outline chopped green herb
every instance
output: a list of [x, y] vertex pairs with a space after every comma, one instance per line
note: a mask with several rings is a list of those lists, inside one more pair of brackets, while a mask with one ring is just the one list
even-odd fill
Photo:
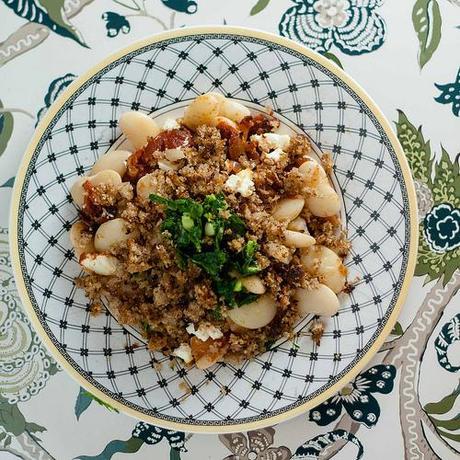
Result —
[[227, 260], [227, 255], [224, 251], [220, 250], [215, 250], [213, 251], [196, 254], [190, 257], [191, 261], [202, 268], [207, 273], [212, 276], [216, 276], [219, 274]]
[[152, 331], [152, 329], [150, 325], [147, 321], [143, 320], [141, 320], [140, 324], [146, 336], [148, 336]]
[[234, 292], [240, 292], [243, 288], [243, 286], [241, 280], [237, 280], [233, 288]]
[[191, 230], [194, 226], [194, 222], [192, 218], [190, 217], [188, 213], [184, 213], [181, 218], [181, 221], [182, 225], [185, 230]]
[[[231, 278], [229, 274], [233, 270], [243, 275], [258, 273], [260, 269], [255, 258], [258, 247], [256, 241], [248, 241], [240, 252], [236, 254], [228, 249], [227, 240], [236, 236], [244, 236], [246, 232], [246, 225], [241, 218], [229, 210], [224, 195], [220, 194], [206, 196], [202, 204], [190, 199], [171, 200], [151, 193], [150, 200], [155, 203], [165, 206], [165, 217], [161, 225], [161, 230], [167, 232], [174, 244], [178, 259], [179, 266], [184, 269], [187, 263], [191, 262], [198, 266], [209, 275], [212, 281], [214, 291], [227, 305], [233, 308], [249, 303], [257, 299], [258, 295], [249, 293], [243, 287], [241, 281]], [[230, 230], [230, 237], [226, 233], [226, 229]]]
[[211, 311], [212, 316], [217, 320], [221, 320], [223, 319], [221, 307], [222, 306], [218, 305]]
[[205, 232], [206, 236], [214, 236], [215, 234], [215, 230], [214, 226], [211, 222], [207, 222], [205, 225]]

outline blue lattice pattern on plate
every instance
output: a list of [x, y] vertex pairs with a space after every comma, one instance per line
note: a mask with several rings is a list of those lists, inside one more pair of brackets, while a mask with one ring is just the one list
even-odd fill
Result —
[[[396, 156], [386, 134], [369, 109], [345, 83], [315, 61], [286, 48], [263, 40], [223, 35], [171, 39], [139, 49], [107, 66], [76, 91], [55, 117], [41, 140], [30, 165], [21, 198], [22, 219], [19, 226], [22, 240], [21, 264], [29, 277], [27, 287], [43, 326], [60, 351], [78, 372], [98, 388], [128, 406], [161, 419], [192, 424], [210, 424], [241, 423], [268, 417], [284, 412], [311, 399], [338, 380], [371, 346], [393, 309], [406, 271], [409, 220], [405, 186]], [[199, 94], [211, 90], [251, 103], [271, 106], [283, 119], [308, 133], [319, 148], [333, 153], [336, 179], [343, 194], [348, 231], [353, 247], [347, 262], [351, 277], [360, 276], [356, 289], [349, 295], [341, 295], [341, 311], [329, 321], [320, 348], [313, 344], [305, 330], [301, 331], [295, 347], [289, 341], [249, 362], [240, 365], [220, 364], [205, 372], [186, 368], [159, 353], [150, 353], [108, 313], [95, 317], [90, 315], [86, 298], [71, 282], [80, 271], [68, 238], [69, 226], [77, 219], [77, 210], [70, 199], [69, 188], [75, 179], [89, 170], [96, 159], [112, 145], [119, 135], [117, 119], [126, 110], [153, 112], [182, 105]]]

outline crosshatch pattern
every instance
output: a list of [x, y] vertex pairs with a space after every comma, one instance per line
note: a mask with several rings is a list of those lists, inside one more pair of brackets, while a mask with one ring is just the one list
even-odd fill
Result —
[[[76, 370], [99, 389], [127, 406], [160, 419], [190, 424], [219, 425], [245, 423], [283, 413], [313, 398], [337, 381], [371, 347], [394, 308], [406, 270], [410, 227], [407, 196], [398, 161], [386, 134], [369, 109], [344, 82], [316, 62], [287, 48], [261, 40], [231, 35], [203, 36], [171, 39], [144, 47], [107, 66], [76, 91], [55, 117], [41, 140], [30, 164], [22, 193], [19, 231], [21, 264], [32, 303], [49, 337]], [[294, 343], [286, 342], [242, 365], [218, 364], [206, 372], [187, 368], [159, 353], [151, 353], [107, 312], [95, 318], [89, 314], [87, 300], [71, 281], [81, 271], [70, 246], [68, 231], [78, 215], [68, 189], [77, 177], [84, 174], [118, 137], [117, 120], [124, 111], [137, 110], [149, 113], [168, 108], [211, 90], [245, 101], [273, 107], [277, 113], [309, 134], [319, 148], [333, 153], [335, 173], [343, 195], [349, 235], [353, 245], [346, 263], [350, 271], [350, 278], [359, 277], [356, 289], [349, 295], [342, 295], [340, 312], [329, 320], [320, 348], [315, 346], [305, 330], [301, 329]]]

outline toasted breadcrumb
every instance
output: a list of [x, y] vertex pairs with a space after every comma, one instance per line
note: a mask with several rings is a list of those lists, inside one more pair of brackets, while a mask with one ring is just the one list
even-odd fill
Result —
[[[266, 346], [280, 337], [291, 337], [294, 324], [299, 320], [296, 302], [291, 300], [295, 289], [299, 287], [314, 287], [320, 280], [304, 270], [295, 249], [283, 245], [286, 224], [276, 221], [270, 213], [275, 202], [283, 196], [314, 193], [297, 169], [311, 152], [310, 141], [304, 136], [293, 136], [282, 161], [267, 160], [257, 147], [244, 141], [233, 145], [235, 158], [228, 159], [229, 140], [215, 127], [200, 126], [192, 135], [190, 142], [183, 150], [185, 158], [179, 162], [178, 170], [164, 171], [156, 167], [159, 152], [149, 151], [149, 162], [145, 162], [138, 150], [123, 184], [91, 186], [90, 197], [82, 210], [82, 218], [93, 235], [101, 222], [119, 216], [129, 222], [130, 238], [111, 248], [110, 253], [118, 258], [123, 268], [113, 276], [88, 274], [76, 280], [77, 286], [83, 288], [92, 302], [90, 311], [93, 316], [102, 312], [101, 300], [106, 299], [121, 323], [141, 327], [148, 340], [148, 348], [170, 354], [182, 343], [189, 343], [190, 337], [186, 330], [188, 325], [210, 324], [221, 330], [225, 341], [224, 361], [236, 362], [252, 357], [266, 350]], [[209, 277], [193, 264], [182, 266], [166, 233], [161, 232], [160, 225], [165, 213], [162, 208], [136, 195], [136, 181], [147, 173], [151, 192], [170, 199], [191, 198], [200, 201], [208, 194], [223, 193], [231, 211], [239, 215], [247, 226], [246, 238], [256, 241], [260, 247], [255, 257], [261, 270], [259, 275], [269, 293], [276, 299], [278, 310], [274, 320], [266, 326], [256, 330], [244, 329], [227, 319], [228, 308], [216, 295]], [[326, 245], [342, 256], [348, 252], [349, 244], [341, 227], [340, 219], [323, 219], [312, 216], [304, 208], [302, 215], [317, 243]], [[226, 189], [224, 185], [229, 176], [245, 169], [253, 171], [254, 193], [246, 197]], [[274, 118], [258, 118], [244, 120], [245, 137], [272, 130], [280, 123]], [[246, 240], [234, 234], [229, 243], [229, 249], [236, 253], [242, 250]], [[318, 345], [325, 326], [319, 321], [313, 321], [311, 333]], [[330, 157], [325, 155], [321, 161], [328, 172], [333, 167]], [[155, 362], [154, 368], [161, 371], [161, 364]], [[181, 381], [180, 388], [185, 391], [185, 384]]]

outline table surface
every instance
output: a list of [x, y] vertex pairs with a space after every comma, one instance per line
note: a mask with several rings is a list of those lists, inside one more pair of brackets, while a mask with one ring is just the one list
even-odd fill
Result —
[[[460, 183], [458, 164], [460, 145], [460, 0], [232, 0], [56, 0], [52, 2], [33, 0], [2, 0], [0, 4], [0, 459], [202, 459], [283, 460], [292, 458], [377, 459], [459, 458], [460, 444], [460, 378], [460, 269]], [[344, 67], [371, 95], [393, 123], [408, 158], [416, 183], [420, 220], [419, 260], [406, 305], [392, 334], [371, 364], [393, 366], [396, 372], [392, 391], [386, 395], [368, 388], [359, 375], [345, 391], [333, 397], [339, 413], [326, 427], [315, 424], [314, 410], [274, 427], [230, 435], [194, 435], [172, 432], [143, 424], [122, 414], [115, 413], [82, 389], [56, 365], [49, 366], [50, 356], [42, 346], [21, 310], [11, 271], [8, 249], [8, 209], [14, 177], [23, 153], [37, 123], [60, 92], [76, 77], [110, 52], [153, 33], [186, 25], [219, 24], [242, 25], [284, 34], [283, 22], [295, 24], [290, 37], [310, 45]], [[379, 415], [369, 427], [353, 419], [358, 411]], [[363, 26], [353, 37], [345, 30], [349, 22]]]

